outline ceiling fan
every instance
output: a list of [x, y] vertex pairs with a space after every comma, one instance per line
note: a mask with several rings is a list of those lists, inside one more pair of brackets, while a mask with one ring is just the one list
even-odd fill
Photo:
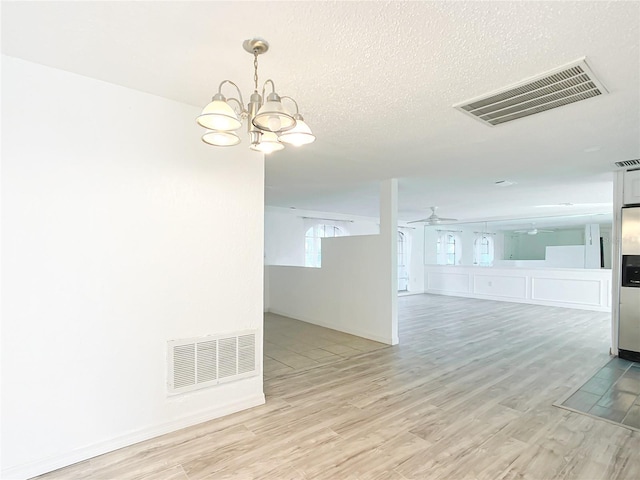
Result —
[[418, 223], [423, 222], [429, 225], [435, 225], [439, 224], [443, 222], [450, 222], [457, 221], [457, 219], [440, 217], [437, 215], [436, 211], [438, 207], [433, 206], [428, 208], [431, 208], [432, 213], [429, 217], [422, 219], [409, 222], [407, 223]]
[[526, 230], [517, 230], [513, 233], [525, 233], [529, 235], [536, 235], [539, 233], [550, 233], [555, 231], [556, 230], [539, 229], [534, 226], [536, 225], [532, 223], [532, 227], [530, 229]]

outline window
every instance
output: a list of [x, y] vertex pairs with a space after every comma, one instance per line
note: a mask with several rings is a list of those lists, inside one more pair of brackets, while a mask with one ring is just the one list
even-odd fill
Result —
[[321, 267], [321, 238], [343, 236], [344, 232], [337, 226], [321, 224], [317, 224], [307, 230], [305, 237], [305, 267]]
[[493, 238], [487, 235], [482, 234], [474, 240], [474, 264], [482, 266], [490, 266], [493, 264], [494, 256], [494, 245]]
[[460, 246], [461, 242], [459, 237], [453, 233], [449, 232], [445, 232], [439, 236], [436, 246], [437, 260], [437, 264], [448, 265], [455, 265], [460, 263], [461, 254], [461, 250]]
[[397, 260], [398, 282], [398, 291], [408, 291], [408, 282], [409, 278], [407, 264], [407, 243], [405, 234], [401, 232], [398, 232], [397, 245]]

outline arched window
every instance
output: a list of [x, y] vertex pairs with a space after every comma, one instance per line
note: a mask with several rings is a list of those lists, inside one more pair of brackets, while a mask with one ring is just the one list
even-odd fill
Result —
[[493, 239], [490, 235], [480, 234], [474, 241], [474, 264], [482, 266], [490, 266], [493, 264], [494, 256], [494, 244]]
[[409, 278], [407, 264], [408, 251], [406, 237], [403, 232], [398, 232], [397, 243], [397, 260], [398, 282], [398, 291], [408, 291], [408, 282]]
[[458, 235], [451, 232], [443, 232], [438, 238], [436, 247], [437, 251], [437, 263], [444, 265], [456, 265], [460, 263], [461, 255], [461, 241]]
[[321, 238], [343, 236], [344, 232], [338, 227], [333, 225], [317, 224], [307, 230], [305, 237], [305, 267], [321, 267]]

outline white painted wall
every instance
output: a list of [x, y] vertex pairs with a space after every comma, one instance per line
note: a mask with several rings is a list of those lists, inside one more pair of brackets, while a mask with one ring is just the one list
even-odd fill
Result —
[[[265, 252], [264, 265], [304, 266], [305, 262], [304, 241], [305, 233], [309, 225], [316, 223], [338, 224], [349, 236], [376, 235], [380, 233], [380, 219], [327, 212], [310, 211], [269, 206], [265, 208]], [[412, 293], [422, 293], [424, 289], [424, 260], [423, 255], [424, 247], [423, 228], [420, 226], [401, 229], [404, 233], [410, 237], [410, 249], [408, 262], [409, 270], [409, 280], [408, 291]], [[266, 312], [269, 307], [269, 298], [265, 283], [265, 295], [264, 306]], [[335, 223], [326, 219], [336, 219]]]
[[264, 249], [264, 265], [281, 265], [304, 266], [305, 262], [305, 245], [304, 241], [305, 231], [303, 218], [287, 209], [282, 209], [271, 207], [265, 208], [264, 221], [265, 230], [264, 233], [265, 242]]
[[502, 232], [497, 232], [493, 235], [494, 243], [494, 264], [501, 259], [505, 259], [505, 234]]
[[379, 220], [374, 218], [356, 217], [343, 214], [282, 208], [269, 206], [265, 208], [265, 265], [280, 265], [305, 266], [305, 259], [304, 240], [307, 229], [314, 224], [338, 225], [347, 235], [373, 235], [379, 233]]
[[372, 262], [371, 258], [379, 256], [383, 245], [379, 235], [330, 238], [323, 241], [323, 268], [288, 267], [284, 266], [265, 266], [270, 287], [269, 308], [271, 312], [389, 344], [394, 343], [388, 327], [389, 319], [380, 314], [388, 309], [384, 304], [388, 302], [386, 273], [379, 262]]
[[585, 263], [586, 254], [584, 245], [568, 245], [566, 246], [546, 246], [545, 260], [541, 266], [553, 268], [600, 268], [599, 266], [587, 267]]
[[410, 258], [408, 263], [409, 271], [409, 278], [408, 293], [424, 293], [424, 228], [421, 226], [401, 230], [406, 234], [410, 236], [411, 244]]
[[384, 343], [395, 343], [389, 328], [389, 319], [380, 313], [387, 310], [384, 304], [389, 302], [385, 275], [379, 263], [370, 261], [371, 257], [379, 255], [382, 247], [379, 235], [330, 238], [324, 244], [322, 268], [289, 267], [273, 265], [265, 267], [269, 280], [269, 311], [308, 322]]
[[611, 311], [611, 270], [597, 269], [508, 268], [429, 265], [425, 267], [425, 291], [429, 293], [512, 302], [546, 305], [598, 311]]
[[424, 264], [437, 264], [438, 260], [437, 255], [437, 251], [436, 247], [438, 239], [439, 233], [435, 227], [426, 226], [423, 231], [424, 245]]
[[166, 391], [166, 340], [248, 329], [262, 330], [263, 218], [263, 159], [244, 147], [216, 150], [200, 142], [196, 108], [143, 93], [9, 57], [2, 57], [2, 458], [2, 478], [24, 478], [48, 471], [137, 441], [264, 402], [261, 376], [168, 398]]
[[[383, 216], [381, 223], [386, 226], [378, 235], [349, 236], [323, 239], [322, 248], [322, 268], [314, 268], [269, 265], [265, 267], [269, 292], [268, 308], [272, 312], [389, 344], [397, 343], [397, 297], [396, 293], [397, 283], [393, 266], [395, 259], [394, 247], [397, 241], [397, 225], [394, 219], [385, 220]], [[380, 214], [387, 215], [391, 212], [383, 210]]]

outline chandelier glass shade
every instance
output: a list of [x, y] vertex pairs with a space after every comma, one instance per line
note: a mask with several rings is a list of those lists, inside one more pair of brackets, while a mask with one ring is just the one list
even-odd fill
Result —
[[259, 143], [250, 145], [250, 149], [261, 152], [267, 154], [280, 150], [284, 149], [285, 145], [278, 141], [277, 135], [273, 132], [264, 132]]
[[[201, 138], [205, 143], [215, 146], [231, 146], [239, 144], [241, 139], [234, 131], [240, 128], [245, 119], [247, 122], [247, 128], [251, 149], [268, 154], [283, 149], [286, 145], [299, 146], [315, 142], [315, 137], [299, 112], [297, 103], [292, 97], [280, 97], [275, 91], [275, 83], [270, 79], [265, 82], [261, 94], [258, 91], [258, 55], [265, 53], [269, 46], [265, 40], [257, 38], [244, 41], [243, 46], [246, 51], [254, 55], [254, 90], [246, 107], [242, 98], [242, 93], [236, 84], [228, 80], [224, 80], [210, 103], [206, 105], [195, 121], [207, 130]], [[222, 93], [222, 88], [226, 83], [235, 87], [239, 98], [226, 98]], [[289, 112], [282, 102], [285, 98], [289, 100], [295, 105], [295, 113]], [[271, 84], [272, 91], [265, 97], [266, 84]], [[233, 101], [235, 108], [231, 105]]]
[[283, 131], [291, 129], [296, 125], [296, 121], [292, 115], [287, 112], [282, 104], [281, 99], [277, 94], [273, 93], [267, 97], [267, 100], [252, 120], [254, 126], [264, 131], [275, 132]]
[[216, 146], [233, 146], [239, 144], [241, 140], [237, 134], [231, 131], [212, 130], [205, 133], [202, 137], [202, 139], [205, 143]]
[[296, 147], [311, 143], [315, 141], [315, 137], [312, 133], [310, 128], [306, 123], [300, 114], [295, 114], [296, 124], [294, 128], [281, 133], [278, 137], [279, 141]]

